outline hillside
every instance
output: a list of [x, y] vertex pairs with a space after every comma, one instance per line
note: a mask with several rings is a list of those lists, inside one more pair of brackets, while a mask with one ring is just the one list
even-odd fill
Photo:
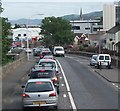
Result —
[[[41, 24], [41, 21], [43, 20], [39, 19], [34, 19], [30, 20], [26, 19], [22, 18], [24, 19], [12, 20], [8, 20], [10, 21], [12, 25], [17, 24], [27, 24], [28, 23], [30, 25], [37, 25]], [[83, 14], [83, 16], [82, 16], [84, 20], [95, 19], [97, 19], [103, 16], [103, 11], [95, 11], [97, 12], [86, 13], [88, 14]], [[80, 20], [80, 15], [77, 15], [73, 14], [71, 15], [67, 15], [61, 16], [62, 18], [70, 21], [71, 20]]]

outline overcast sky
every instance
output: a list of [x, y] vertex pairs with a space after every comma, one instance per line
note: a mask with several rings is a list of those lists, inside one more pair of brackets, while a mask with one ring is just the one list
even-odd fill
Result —
[[[2, 16], [6, 17], [11, 20], [14, 20], [24, 18], [33, 18], [31, 19], [38, 18], [42, 18], [50, 16], [56, 16], [56, 17], [65, 15], [74, 14], [79, 14], [81, 7], [83, 11], [83, 13], [87, 13], [95, 11], [99, 11], [103, 10], [103, 5], [107, 2], [112, 3], [115, 1], [113, 0], [45, 0], [42, 2], [43, 0], [34, 0], [34, 3], [33, 0], [20, 0], [20, 2], [16, 0], [2, 0], [2, 6], [4, 9]], [[45, 14], [43, 15], [37, 15], [35, 14]], [[83, 1], [85, 2], [82, 2]]]

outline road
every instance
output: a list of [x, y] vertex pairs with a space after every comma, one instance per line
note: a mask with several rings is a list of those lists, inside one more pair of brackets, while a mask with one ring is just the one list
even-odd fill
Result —
[[[62, 72], [60, 76], [60, 92], [59, 96], [58, 109], [70, 109], [74, 108], [79, 109], [105, 109], [105, 111], [112, 111], [109, 109], [118, 109], [118, 91], [114, 88], [108, 83], [100, 77], [99, 78], [89, 65], [88, 67], [88, 60], [80, 58], [76, 56], [76, 57], [69, 55], [68, 54], [65, 58], [61, 57], [57, 57], [57, 61], [58, 60], [61, 67], [60, 68], [61, 72]], [[9, 109], [22, 109], [21, 94], [22, 92], [21, 85], [25, 84], [25, 82], [29, 79], [28, 75], [30, 67], [29, 68], [27, 72], [23, 73], [20, 73], [21, 70], [21, 72], [24, 70], [25, 66], [23, 64], [17, 73], [17, 70], [16, 73], [12, 74], [8, 77], [6, 77], [3, 81], [3, 106], [3, 111]], [[31, 64], [34, 64], [35, 60], [35, 58], [31, 56], [30, 61], [31, 59]]]

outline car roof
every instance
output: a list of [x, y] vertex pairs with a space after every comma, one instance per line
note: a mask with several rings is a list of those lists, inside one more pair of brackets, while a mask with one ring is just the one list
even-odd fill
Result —
[[111, 56], [108, 54], [98, 54], [99, 56], [103, 55], [101, 56]]
[[49, 78], [45, 79], [47, 78], [41, 78], [37, 79], [30, 79], [26, 82], [28, 83], [29, 82], [51, 82], [51, 79]]

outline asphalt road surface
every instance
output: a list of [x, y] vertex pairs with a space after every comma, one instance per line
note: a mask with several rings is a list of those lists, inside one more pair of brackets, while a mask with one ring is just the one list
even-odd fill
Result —
[[[118, 91], [116, 90], [108, 84], [103, 80], [97, 76], [96, 76], [95, 72], [94, 72], [88, 68], [88, 60], [83, 59], [78, 57], [70, 56], [72, 55], [68, 55], [65, 57], [57, 57], [58, 62], [61, 73], [60, 78], [60, 92], [59, 96], [58, 109], [66, 109], [70, 110], [75, 109], [84, 109], [89, 110], [87, 109], [92, 109], [91, 111], [98, 109], [102, 110], [105, 109], [105, 111], [113, 111], [114, 109], [118, 109]], [[22, 110], [22, 103], [21, 98], [22, 90], [21, 85], [25, 84], [25, 82], [29, 79], [28, 75], [30, 68], [29, 69], [27, 72], [23, 73], [20, 72], [24, 71], [25, 66], [23, 64], [19, 70], [20, 71], [16, 71], [16, 73], [12, 74], [4, 79], [3, 80], [2, 97], [3, 105], [3, 109], [7, 111], [9, 109], [13, 110], [20, 109]], [[31, 56], [30, 60], [32, 61], [30, 62], [36, 62], [32, 60], [35, 58]], [[40, 109], [36, 109], [38, 110], [42, 110], [41, 107]]]

